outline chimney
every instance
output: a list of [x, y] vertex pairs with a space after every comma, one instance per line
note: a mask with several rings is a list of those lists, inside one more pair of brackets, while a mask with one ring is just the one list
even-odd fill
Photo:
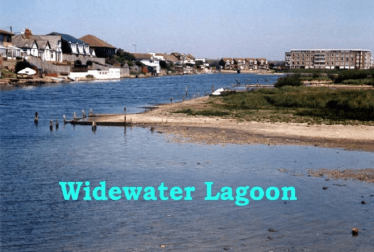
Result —
[[25, 31], [25, 36], [28, 40], [31, 34], [32, 36], [32, 31], [30, 29], [26, 28]]

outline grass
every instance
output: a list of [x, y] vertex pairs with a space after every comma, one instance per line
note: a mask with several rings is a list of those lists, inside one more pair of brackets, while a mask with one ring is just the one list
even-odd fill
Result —
[[5, 75], [9, 75], [10, 73], [11, 77], [12, 78], [16, 78], [16, 74], [10, 71], [4, 70], [6, 69], [1, 69], [1, 79], [4, 79], [5, 77]]
[[326, 88], [301, 87], [287, 87], [268, 89], [260, 89], [247, 92], [230, 93], [223, 96], [214, 97], [210, 97], [204, 107], [187, 107], [182, 110], [176, 111], [176, 113], [185, 113], [189, 115], [218, 116], [229, 118], [235, 118], [241, 120], [253, 121], [276, 122], [302, 123], [315, 124], [346, 124], [355, 125], [359, 124], [374, 125], [374, 91], [370, 90], [334, 90]]

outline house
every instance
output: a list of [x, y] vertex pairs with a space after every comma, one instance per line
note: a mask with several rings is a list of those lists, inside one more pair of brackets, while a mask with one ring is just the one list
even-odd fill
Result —
[[133, 55], [136, 61], [139, 61], [150, 69], [151, 69], [151, 71], [156, 73], [159, 74], [161, 70], [159, 59], [159, 57], [155, 57], [155, 54], [149, 53], [133, 53]]
[[256, 59], [254, 58], [245, 58], [246, 64], [247, 69], [251, 70], [255, 70], [257, 69], [257, 65], [258, 63]]
[[51, 32], [53, 33], [48, 34], [48, 36], [61, 36], [61, 46], [63, 54], [72, 54], [78, 56], [90, 56], [93, 54], [90, 52], [90, 48], [88, 44], [70, 35], [56, 32]]
[[38, 57], [45, 61], [56, 61], [60, 62], [63, 60], [62, 47], [61, 36], [55, 35], [33, 35], [30, 29], [26, 29], [24, 34], [20, 35], [13, 36], [13, 42], [14, 46], [19, 47], [24, 53], [24, 55], [28, 55]]
[[80, 40], [88, 44], [89, 45], [91, 49], [93, 49], [97, 57], [105, 58], [110, 57], [115, 54], [116, 47], [115, 47], [104, 41], [100, 39], [95, 36], [89, 34], [84, 36], [79, 39]]
[[235, 58], [233, 59], [235, 66], [235, 67], [237, 70], [241, 70], [245, 69], [245, 59], [243, 58]]
[[264, 58], [257, 58], [256, 60], [258, 64], [258, 69], [267, 70], [269, 70], [269, 65], [268, 61]]
[[234, 69], [234, 62], [233, 58], [222, 58], [219, 63], [223, 68], [225, 70], [230, 70]]
[[12, 46], [12, 37], [14, 34], [10, 32], [3, 30], [0, 29], [0, 46], [4, 47], [11, 46]]
[[15, 35], [11, 32], [10, 32], [3, 30], [0, 29], [0, 56], [4, 57], [5, 58], [13, 59], [17, 57], [21, 57], [23, 55], [21, 50], [13, 45], [12, 42], [12, 36]]
[[190, 66], [195, 65], [195, 58], [190, 54], [186, 55], [186, 54], [174, 52], [170, 54], [172, 55], [178, 59], [178, 63], [176, 64], [184, 65], [188, 65]]

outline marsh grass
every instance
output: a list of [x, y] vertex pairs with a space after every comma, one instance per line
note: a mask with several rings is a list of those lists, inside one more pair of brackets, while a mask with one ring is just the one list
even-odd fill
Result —
[[316, 124], [330, 124], [356, 125], [361, 124], [370, 125], [374, 125], [374, 91], [370, 90], [334, 90], [326, 88], [300, 87], [287, 87], [268, 89], [260, 89], [247, 92], [230, 93], [223, 96], [211, 97], [203, 108], [191, 107], [181, 110], [175, 112], [178, 113], [185, 113], [191, 115], [216, 116], [227, 117], [250, 121], [279, 122]]

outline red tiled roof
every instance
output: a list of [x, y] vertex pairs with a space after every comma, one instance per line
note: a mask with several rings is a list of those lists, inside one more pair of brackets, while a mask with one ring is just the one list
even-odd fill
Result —
[[100, 47], [111, 48], [115, 49], [117, 48], [100, 39], [92, 35], [87, 35], [82, 37], [78, 40], [80, 40], [88, 44], [89, 44], [90, 47]]

